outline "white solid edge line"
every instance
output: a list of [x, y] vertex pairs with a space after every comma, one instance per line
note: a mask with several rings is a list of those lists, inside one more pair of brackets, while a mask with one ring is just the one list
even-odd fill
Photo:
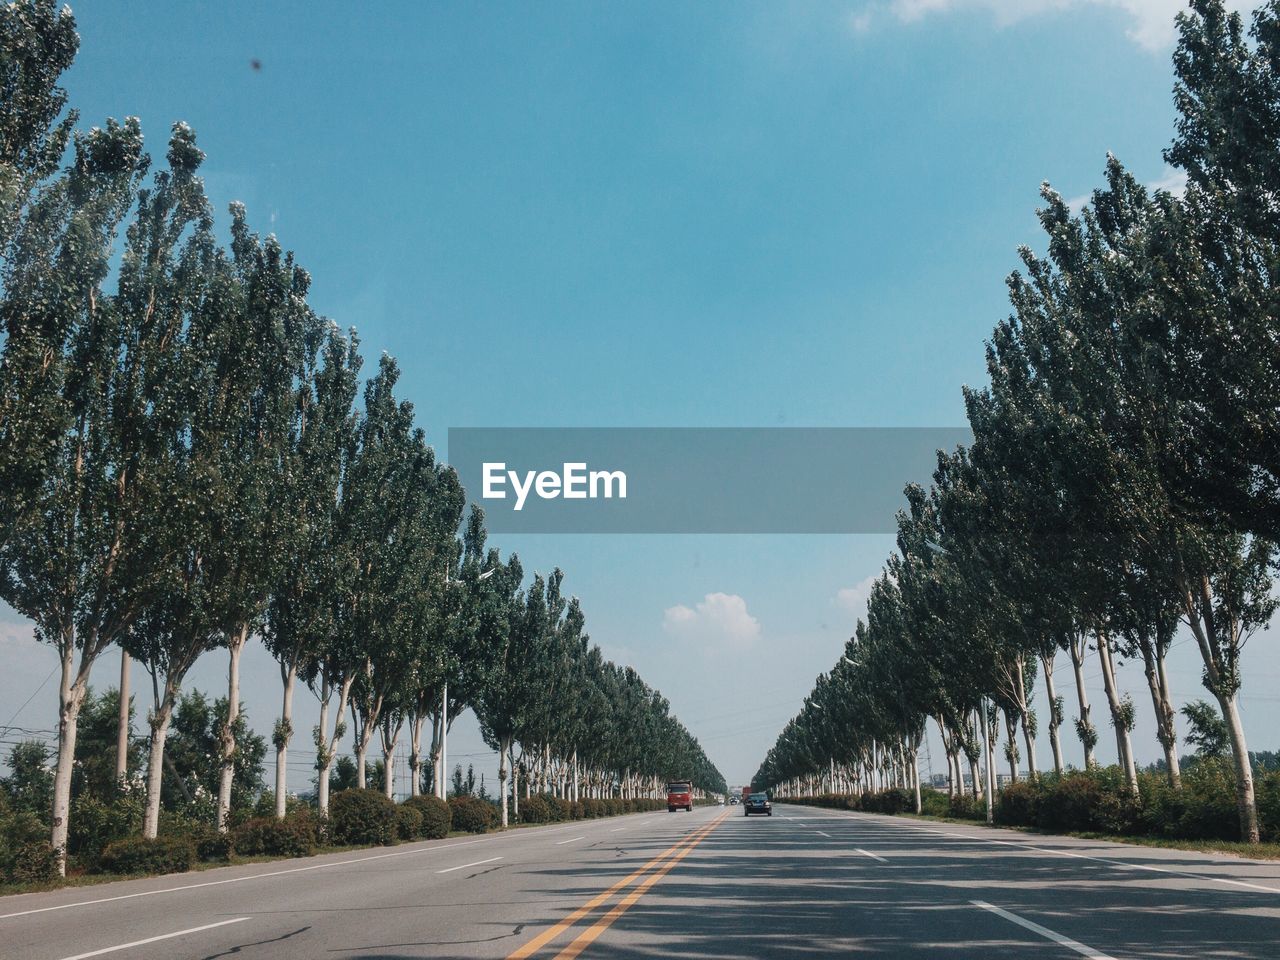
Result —
[[436, 871], [437, 874], [442, 874], [494, 862], [504, 858], [501, 856], [491, 858]]
[[[418, 847], [411, 850], [397, 851], [297, 867], [217, 880], [186, 884], [159, 889], [72, 902], [45, 907], [28, 909], [0, 915], [1, 920], [85, 906], [90, 906], [151, 896], [292, 874], [389, 858], [419, 854], [490, 842], [501, 839], [529, 836], [522, 831], [499, 833], [476, 839], [435, 846]], [[545, 833], [559, 832], [573, 828], [572, 823], [562, 826], [541, 828]]]
[[882, 857], [860, 848], [855, 848], [856, 852], [862, 855], [873, 859], [883, 863], [888, 863], [889, 861]]
[[1040, 925], [987, 902], [978, 900], [970, 900], [971, 904], [993, 913], [1009, 921], [1093, 960], [1115, 960], [1112, 957]]
[[62, 960], [82, 960], [149, 944], [245, 921], [249, 917], [240, 917], [161, 935], [74, 955]]
[[556, 845], [562, 845], [575, 842], [581, 840], [585, 838], [584, 836], [577, 837], [556, 842]]

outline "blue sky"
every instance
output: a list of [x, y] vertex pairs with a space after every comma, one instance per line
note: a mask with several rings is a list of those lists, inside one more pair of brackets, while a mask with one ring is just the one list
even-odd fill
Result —
[[[171, 122], [190, 122], [208, 156], [205, 179], [225, 224], [225, 203], [242, 199], [260, 232], [275, 232], [314, 275], [312, 304], [344, 326], [358, 327], [370, 371], [383, 349], [400, 359], [404, 391], [438, 445], [449, 426], [922, 426], [963, 424], [960, 385], [984, 381], [982, 339], [1006, 313], [1004, 280], [1022, 243], [1038, 244], [1034, 211], [1041, 180], [1076, 198], [1098, 183], [1109, 150], [1149, 183], [1169, 180], [1160, 152], [1172, 135], [1171, 26], [1177, 0], [858, 0], [848, 3], [441, 4], [84, 2], [75, 5], [83, 49], [66, 82], [85, 123], [138, 114], [158, 158]], [[538, 570], [560, 564], [584, 605], [592, 638], [664, 692], [732, 782], [749, 775], [785, 720], [852, 631], [861, 589], [892, 547], [887, 537], [531, 536], [499, 540]], [[0, 705], [19, 704], [53, 664], [12, 611], [1, 611], [0, 642], [21, 654], [20, 676], [0, 682]], [[265, 732], [276, 709], [278, 676], [264, 655], [250, 660], [245, 692], [254, 726]], [[1274, 697], [1244, 704], [1255, 738], [1276, 727]], [[211, 657], [194, 672], [193, 684], [216, 690], [225, 667]], [[465, 723], [454, 747], [487, 765], [478, 737]], [[53, 717], [54, 690], [22, 712], [31, 723]], [[1198, 669], [1190, 658], [1179, 668], [1188, 698], [1198, 695]], [[1155, 737], [1138, 730], [1139, 758], [1157, 756]], [[1141, 706], [1141, 674], [1126, 678]], [[115, 682], [106, 662], [96, 684]]]

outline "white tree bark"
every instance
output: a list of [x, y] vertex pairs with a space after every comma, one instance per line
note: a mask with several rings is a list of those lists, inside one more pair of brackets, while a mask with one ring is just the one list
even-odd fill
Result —
[[1056, 649], [1055, 653], [1041, 656], [1041, 661], [1046, 693], [1050, 706], [1049, 735], [1055, 775], [1061, 776], [1064, 771], [1064, 764], [1060, 736], [1061, 713], [1059, 709], [1054, 679], [1054, 671], [1056, 655]]
[[65, 861], [68, 835], [71, 785], [78, 731], [78, 718], [87, 691], [88, 663], [82, 661], [79, 671], [74, 670], [75, 643], [69, 635], [61, 644], [58, 745], [54, 781], [52, 812], [51, 845], [56, 852], [59, 874], [65, 876]]
[[1093, 769], [1096, 765], [1095, 749], [1096, 731], [1091, 720], [1091, 709], [1087, 693], [1083, 671], [1085, 657], [1086, 637], [1082, 632], [1072, 635], [1069, 641], [1068, 648], [1073, 667], [1079, 710], [1078, 720], [1085, 760], [1086, 769]]
[[1118, 692], [1110, 642], [1105, 632], [1098, 630], [1095, 637], [1103, 673], [1104, 686], [1116, 733], [1119, 761], [1126, 778], [1129, 789], [1136, 795], [1139, 789], [1136, 768], [1132, 751], [1130, 734], [1124, 716], [1124, 706]]
[[153, 712], [150, 725], [151, 729], [148, 762], [147, 790], [143, 828], [143, 836], [148, 839], [155, 839], [158, 833], [165, 745], [178, 691], [171, 681], [167, 681], [163, 696]]
[[221, 765], [217, 812], [217, 828], [220, 833], [227, 833], [237, 745], [234, 730], [234, 726], [239, 716], [240, 704], [240, 658], [249, 635], [249, 625], [244, 623], [235, 634], [228, 639], [229, 666], [228, 671], [228, 706], [220, 734]]
[[282, 706], [280, 719], [275, 732], [276, 757], [275, 762], [275, 819], [284, 819], [286, 812], [287, 780], [287, 749], [292, 736], [292, 704], [297, 674], [296, 665], [292, 664], [288, 666], [281, 664], [282, 682]]
[[119, 689], [119, 705], [115, 773], [117, 782], [123, 781], [128, 775], [129, 738], [131, 733], [130, 714], [130, 686], [131, 658], [127, 651], [121, 650], [121, 663]]

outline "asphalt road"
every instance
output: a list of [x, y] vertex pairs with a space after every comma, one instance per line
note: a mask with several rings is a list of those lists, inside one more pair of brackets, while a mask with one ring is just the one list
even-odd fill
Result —
[[1280, 864], [778, 805], [773, 817], [742, 817], [739, 807], [631, 816], [442, 841], [0, 899], [0, 957], [27, 960], [83, 960], [98, 956], [160, 960], [179, 958], [496, 958], [724, 958], [758, 960], [844, 956], [979, 958], [1280, 958]]

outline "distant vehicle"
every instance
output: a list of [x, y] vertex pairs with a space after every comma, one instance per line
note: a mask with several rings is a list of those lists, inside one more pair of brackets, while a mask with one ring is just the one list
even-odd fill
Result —
[[729, 797], [729, 803], [732, 805], [736, 805], [739, 803], [739, 799], [738, 795], [734, 794]]
[[768, 816], [772, 816], [772, 807], [770, 802], [766, 793], [752, 793], [746, 799], [744, 805], [744, 816], [749, 816], [753, 813], [762, 813]]
[[668, 812], [674, 812], [678, 809], [683, 809], [690, 812], [693, 810], [692, 785], [690, 781], [675, 781], [667, 784], [667, 804]]
[[725, 805], [725, 798], [722, 796], [717, 796], [717, 805]]

